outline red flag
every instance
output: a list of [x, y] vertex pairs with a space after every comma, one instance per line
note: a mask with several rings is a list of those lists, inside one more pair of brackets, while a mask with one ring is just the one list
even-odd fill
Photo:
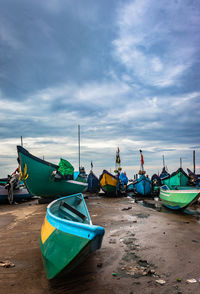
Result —
[[144, 165], [144, 161], [143, 157], [142, 150], [140, 150], [141, 158], [141, 164]]

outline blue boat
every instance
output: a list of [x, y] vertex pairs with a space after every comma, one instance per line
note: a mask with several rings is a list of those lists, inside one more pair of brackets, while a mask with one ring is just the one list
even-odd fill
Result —
[[141, 168], [139, 172], [139, 178], [137, 174], [136, 177], [136, 179], [130, 184], [127, 187], [127, 191], [129, 192], [133, 191], [136, 194], [146, 196], [146, 195], [150, 195], [152, 191], [152, 184], [150, 179], [144, 174], [146, 173], [144, 169], [144, 161], [143, 157], [142, 150], [140, 150], [141, 160]]
[[88, 187], [87, 192], [94, 193], [98, 193], [100, 190], [100, 183], [98, 177], [94, 174], [92, 170], [91, 170], [88, 176], [87, 183], [88, 181]]
[[135, 181], [134, 185], [135, 191], [138, 193], [136, 194], [145, 195], [150, 195], [152, 191], [152, 186], [151, 182], [149, 178], [143, 174], [144, 175], [142, 175]]
[[127, 186], [127, 192], [134, 192], [135, 194], [144, 195], [150, 195], [152, 191], [152, 184], [150, 179], [144, 175], [141, 175], [140, 177], [135, 180]]

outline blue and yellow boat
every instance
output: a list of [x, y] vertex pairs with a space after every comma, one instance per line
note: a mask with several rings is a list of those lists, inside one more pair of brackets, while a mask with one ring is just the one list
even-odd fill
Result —
[[79, 194], [63, 197], [54, 201], [48, 205], [45, 219], [41, 229], [40, 246], [47, 278], [52, 279], [62, 272], [68, 273], [84, 260], [90, 253], [100, 249], [105, 229], [99, 226], [93, 225], [83, 196], [80, 192]]

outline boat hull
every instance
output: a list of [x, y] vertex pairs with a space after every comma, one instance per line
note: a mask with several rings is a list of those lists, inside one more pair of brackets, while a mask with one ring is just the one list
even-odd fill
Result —
[[17, 146], [20, 163], [21, 169], [23, 176], [23, 180], [30, 194], [43, 197], [50, 198], [60, 197], [62, 196], [85, 192], [87, 189], [87, 183], [81, 182], [77, 180], [65, 180], [55, 181], [54, 177], [53, 172], [58, 169], [58, 166], [48, 162], [40, 159], [34, 156], [20, 146]]
[[100, 185], [99, 180], [95, 174], [91, 171], [89, 175], [88, 176], [87, 183], [88, 181], [88, 187], [87, 192], [94, 193], [98, 193], [100, 189]]
[[[104, 233], [104, 229], [101, 227], [95, 226], [91, 224], [86, 224], [75, 222], [60, 218], [52, 214], [50, 206], [54, 205], [55, 201], [47, 207], [47, 213], [44, 222], [42, 226], [40, 240], [40, 247], [42, 255], [47, 278], [52, 279], [56, 277], [59, 274], [64, 272], [65, 274], [69, 272], [75, 268], [79, 264], [92, 252], [100, 248], [102, 241]], [[59, 199], [60, 201], [68, 197], [64, 197]]]
[[138, 194], [143, 196], [150, 195], [152, 191], [152, 185], [150, 179], [148, 178], [144, 175], [141, 176], [141, 177], [132, 183], [128, 185], [127, 190], [130, 191], [134, 191]]
[[162, 185], [167, 185], [169, 188], [173, 190], [175, 188], [173, 187], [181, 186], [179, 187], [183, 186], [183, 187], [188, 185], [189, 178], [187, 174], [184, 172], [182, 168], [180, 168], [175, 172], [174, 172], [166, 178], [162, 179], [161, 180]]
[[160, 195], [159, 195], [163, 205], [167, 207], [168, 208], [175, 210], [179, 210], [184, 209], [188, 206], [192, 204], [198, 198], [200, 194], [199, 195], [200, 190], [198, 189], [188, 189], [188, 187], [179, 187], [179, 190], [164, 190], [161, 186], [160, 191]]
[[116, 194], [117, 192], [117, 187], [118, 179], [116, 177], [105, 170], [104, 170], [101, 176], [100, 177], [100, 186], [103, 191], [107, 194]]

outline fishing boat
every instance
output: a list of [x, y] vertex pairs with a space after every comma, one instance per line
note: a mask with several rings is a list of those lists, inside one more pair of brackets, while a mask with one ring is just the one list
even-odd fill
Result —
[[10, 175], [6, 178], [1, 178], [0, 181], [0, 202], [7, 202], [8, 200], [9, 204], [11, 204], [15, 201], [18, 201], [28, 199], [32, 197], [25, 187], [23, 183], [20, 179], [20, 175], [19, 174], [14, 172], [14, 173]]
[[161, 183], [162, 185], [166, 185], [171, 189], [178, 186], [188, 186], [189, 178], [189, 177], [184, 171], [181, 166], [178, 170], [169, 175], [164, 178], [161, 179]]
[[88, 181], [88, 187], [87, 192], [94, 193], [98, 193], [100, 190], [100, 185], [98, 177], [95, 175], [93, 171], [89, 171], [91, 172], [89, 173], [87, 183]]
[[62, 272], [67, 273], [74, 269], [79, 264], [84, 260], [85, 260], [90, 253], [100, 249], [105, 229], [99, 226], [93, 225], [83, 196], [80, 192], [79, 194], [72, 195], [55, 200], [48, 205], [45, 219], [41, 229], [40, 243], [40, 247], [42, 255], [47, 278], [52, 279]]
[[100, 176], [99, 180], [101, 189], [107, 194], [116, 194], [117, 192], [117, 188], [118, 178], [117, 176], [110, 173], [106, 170], [103, 170], [102, 174]]
[[144, 169], [144, 160], [142, 152], [142, 150], [140, 150], [141, 162], [141, 168], [139, 171], [139, 178], [137, 174], [136, 176], [132, 183], [129, 184], [127, 188], [128, 191], [132, 191], [136, 194], [146, 196], [146, 195], [150, 195], [152, 191], [152, 185], [151, 181], [147, 175], [146, 176], [146, 172]]
[[[75, 179], [73, 170], [68, 163], [67, 167], [69, 168], [69, 173], [63, 175], [63, 165], [59, 166], [41, 159], [29, 153], [26, 149], [21, 146], [17, 146], [18, 156], [23, 180], [30, 194], [38, 196], [45, 198], [55, 198], [70, 195], [76, 193], [81, 193], [86, 191], [88, 184], [77, 179]], [[61, 161], [65, 164], [66, 162]], [[67, 169], [65, 167], [65, 172]]]
[[126, 187], [128, 180], [125, 173], [121, 173], [122, 168], [121, 167], [120, 150], [118, 146], [116, 153], [115, 170], [114, 169], [115, 175], [112, 174], [106, 170], [103, 170], [102, 174], [100, 176], [99, 180], [101, 189], [107, 194], [105, 195], [120, 195], [126, 193]]
[[189, 183], [187, 184], [194, 186], [200, 186], [200, 175], [193, 172], [188, 168], [187, 168], [189, 179]]
[[94, 174], [93, 169], [93, 164], [91, 161], [91, 169], [87, 179], [88, 185], [88, 187], [87, 192], [94, 193], [98, 193], [100, 190], [100, 185], [98, 177]]
[[33, 196], [29, 194], [27, 190], [23, 185], [15, 190], [14, 188], [12, 194], [10, 194], [8, 189], [5, 186], [7, 185], [1, 185], [0, 183], [0, 202], [7, 202], [7, 201], [11, 204], [15, 201], [19, 201], [27, 199], [29, 199]]
[[178, 210], [185, 209], [185, 208], [193, 203], [199, 198], [200, 194], [200, 189], [196, 188], [186, 187], [177, 186], [177, 187], [173, 189], [168, 187], [167, 185], [164, 185], [160, 187], [160, 195], [159, 195], [163, 205], [169, 208], [174, 210]]

